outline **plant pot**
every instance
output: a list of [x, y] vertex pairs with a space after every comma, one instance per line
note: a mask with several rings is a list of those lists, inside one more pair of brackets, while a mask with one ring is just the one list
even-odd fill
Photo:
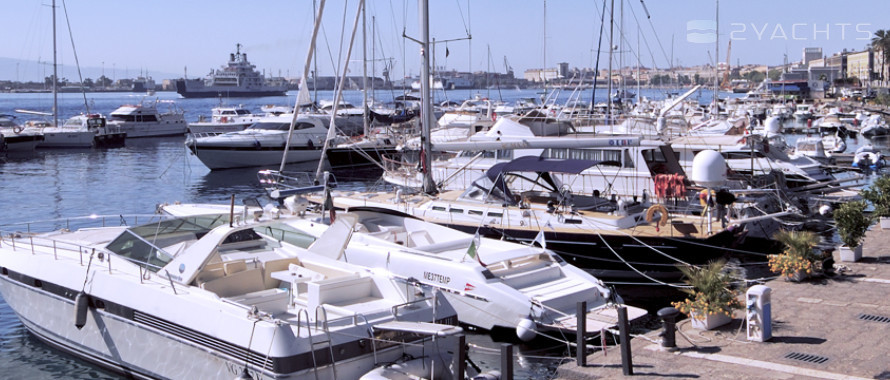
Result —
[[704, 319], [698, 319], [698, 314], [694, 312], [691, 313], [692, 323], [692, 327], [698, 329], [707, 330], [711, 330], [720, 326], [725, 325], [732, 321], [732, 317], [726, 315], [722, 313], [712, 314], [706, 315]]
[[788, 281], [795, 282], [800, 282], [806, 279], [810, 276], [805, 270], [797, 270], [790, 277], [786, 277], [784, 278]]
[[880, 225], [883, 231], [884, 230], [890, 230], [890, 217], [880, 217]]
[[863, 244], [861, 244], [853, 249], [843, 245], [839, 247], [840, 261], [845, 262], [855, 262], [861, 259], [862, 256]]

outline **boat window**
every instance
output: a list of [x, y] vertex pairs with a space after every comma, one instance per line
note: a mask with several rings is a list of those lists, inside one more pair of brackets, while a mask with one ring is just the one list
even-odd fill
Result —
[[248, 115], [250, 114], [250, 110], [240, 109], [235, 112], [239, 115]]
[[503, 217], [503, 213], [489, 212], [487, 215], [490, 217], [501, 218]]
[[449, 211], [452, 213], [460, 213], [462, 214], [464, 210], [463, 209], [451, 208]]
[[432, 209], [434, 211], [446, 211], [446, 209], [445, 207], [437, 206], [433, 206]]
[[254, 230], [262, 235], [264, 235], [276, 240], [284, 242], [303, 248], [308, 248], [316, 239], [315, 237], [307, 233], [284, 224], [273, 225], [260, 227]]
[[468, 213], [470, 215], [483, 215], [483, 212], [480, 210], [469, 210]]
[[544, 150], [541, 156], [545, 158], [595, 160], [622, 162], [623, 167], [633, 167], [632, 160], [628, 159], [622, 160], [623, 155], [622, 150], [594, 149], [551, 148]]
[[215, 227], [228, 222], [228, 217], [223, 215], [211, 215], [170, 219], [135, 227], [129, 228], [107, 245], [107, 249], [125, 258], [138, 264], [143, 264], [148, 269], [155, 272], [171, 261], [178, 252], [168, 252], [174, 247], [182, 248], [183, 244], [199, 239]]

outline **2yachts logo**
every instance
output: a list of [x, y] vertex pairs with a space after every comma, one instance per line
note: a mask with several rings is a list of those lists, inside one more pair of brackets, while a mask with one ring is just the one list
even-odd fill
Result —
[[[734, 22], [729, 24], [729, 39], [739, 41], [751, 40], [758, 41], [789, 40], [802, 41], [813, 41], [846, 40], [869, 41], [873, 34], [870, 23], [793, 23], [789, 24], [777, 23], [744, 23]], [[687, 41], [693, 43], [714, 43], [717, 39], [717, 23], [713, 20], [689, 20], [687, 24]]]

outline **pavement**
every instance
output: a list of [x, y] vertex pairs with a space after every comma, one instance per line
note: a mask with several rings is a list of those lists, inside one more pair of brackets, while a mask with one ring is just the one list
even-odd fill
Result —
[[557, 376], [561, 379], [631, 378], [752, 379], [890, 379], [890, 256], [890, 230], [883, 231], [876, 224], [868, 231], [863, 247], [863, 258], [857, 262], [840, 262], [838, 251], [833, 252], [838, 273], [805, 280], [797, 284], [779, 277], [764, 284], [772, 289], [772, 339], [766, 342], [748, 341], [743, 310], [735, 311], [733, 322], [713, 330], [693, 329], [688, 318], [677, 323], [676, 349], [671, 350], [661, 347], [660, 329], [631, 338], [633, 376], [624, 376], [619, 346], [611, 346], [587, 356], [587, 366], [579, 367], [574, 361], [559, 366]]

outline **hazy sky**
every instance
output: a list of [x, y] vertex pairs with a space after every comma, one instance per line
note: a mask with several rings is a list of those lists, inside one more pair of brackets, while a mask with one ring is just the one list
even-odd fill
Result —
[[[66, 0], [66, 5], [81, 67], [102, 68], [109, 77], [135, 76], [142, 69], [157, 79], [183, 75], [186, 66], [190, 77], [202, 76], [223, 64], [239, 42], [251, 62], [270, 73], [297, 76], [302, 69], [312, 28], [313, 0], [200, 1]], [[490, 70], [504, 72], [504, 57], [519, 77], [527, 69], [567, 62], [573, 67], [594, 67], [603, 4], [601, 0], [480, 0], [430, 0], [431, 37], [441, 41], [472, 36], [472, 41], [455, 41], [444, 44], [436, 45], [436, 65], [463, 71]], [[728, 39], [733, 39], [730, 62], [780, 64], [786, 51], [790, 60], [800, 60], [802, 47], [822, 47], [826, 55], [846, 49], [863, 49], [877, 29], [890, 29], [890, 4], [885, 0], [858, 1], [770, 0], [725, 0], [720, 3], [720, 34], [719, 61], [725, 61]], [[668, 67], [670, 55], [681, 65], [696, 65], [710, 61], [715, 53], [714, 34], [716, 0], [644, 0], [652, 19], [648, 20], [639, 0], [624, 0], [624, 64], [635, 65], [638, 54], [645, 66]], [[7, 0], [3, 6], [3, 21], [0, 25], [0, 58], [52, 62], [51, 0]], [[368, 0], [367, 16], [369, 33], [372, 16], [376, 19], [376, 59], [392, 58], [394, 78], [419, 73], [418, 45], [401, 37], [403, 29], [410, 37], [419, 38], [417, 0]], [[341, 47], [340, 34], [350, 35], [358, 0], [329, 0], [325, 6], [323, 34], [319, 37], [317, 67], [321, 75], [333, 75], [345, 56], [345, 41]], [[35, 62], [0, 66], [0, 79], [40, 79], [49, 69]], [[74, 62], [62, 0], [57, 0], [59, 63], [73, 66]], [[615, 45], [619, 44], [621, 0], [615, 0]], [[350, 62], [350, 74], [361, 75], [361, 61]], [[609, 16], [607, 12], [603, 50], [608, 48]], [[358, 38], [353, 57], [361, 60], [361, 42]], [[60, 72], [60, 77], [76, 78], [76, 72]], [[607, 67], [605, 51], [600, 66]], [[383, 63], [377, 63], [378, 76]]]

